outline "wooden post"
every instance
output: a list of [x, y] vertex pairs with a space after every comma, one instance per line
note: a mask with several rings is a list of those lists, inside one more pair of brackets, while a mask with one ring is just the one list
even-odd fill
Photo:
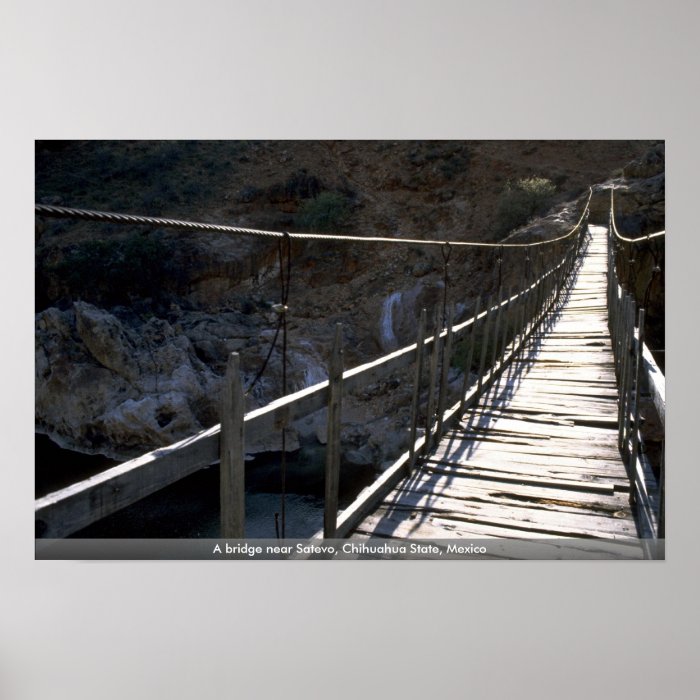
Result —
[[631, 379], [631, 368], [630, 347], [631, 337], [634, 331], [634, 312], [633, 308], [634, 302], [629, 295], [624, 294], [625, 299], [623, 307], [623, 322], [621, 330], [621, 350], [622, 354], [621, 361], [620, 405], [619, 445], [626, 462], [628, 457], [627, 448], [627, 443], [629, 420], [629, 395]]
[[524, 268], [523, 270], [517, 303], [518, 312], [517, 313], [515, 324], [517, 330], [518, 344], [522, 344], [525, 320], [525, 306], [527, 278], [526, 271]]
[[611, 331], [613, 351], [615, 359], [615, 367], [618, 378], [619, 378], [619, 362], [620, 356], [618, 347], [619, 335], [619, 315], [620, 317], [619, 301], [617, 293], [617, 283], [612, 291], [611, 302], [611, 306], [613, 310], [613, 323]]
[[503, 291], [502, 287], [499, 289], [498, 300], [498, 307], [495, 320], [494, 329], [493, 345], [491, 355], [491, 361], [490, 366], [495, 367], [497, 356], [497, 350], [499, 342], [501, 321], [502, 317]]
[[626, 408], [625, 415], [624, 444], [627, 458], [631, 457], [628, 451], [632, 429], [631, 420], [632, 397], [634, 374], [634, 353], [633, 355], [636, 308], [636, 303], [632, 294], [628, 294], [628, 301], [629, 305], [628, 312], [629, 316], [628, 321], [628, 334], [625, 345], [628, 365], [627, 367], [626, 390]]
[[428, 454], [432, 441], [432, 434], [433, 416], [435, 408], [435, 387], [440, 350], [440, 320], [439, 310], [436, 310], [434, 318], [434, 327], [433, 346], [430, 367], [426, 421], [425, 440], [423, 454]]
[[527, 297], [526, 292], [523, 291], [521, 296], [518, 301], [519, 305], [519, 314], [518, 345], [518, 352], [521, 353], [524, 351], [526, 316], [526, 301]]
[[528, 335], [532, 328], [534, 320], [534, 314], [532, 309], [534, 296], [534, 290], [531, 285], [528, 289], [526, 297], [526, 313], [525, 334]]
[[342, 324], [337, 322], [334, 341], [329, 362], [329, 378], [325, 480], [324, 521], [324, 538], [335, 538], [338, 507], [340, 459], [340, 443], [343, 379]]
[[483, 378], [490, 331], [490, 325], [492, 313], [493, 295], [492, 293], [488, 298], [487, 305], [487, 312], [484, 325], [482, 344], [479, 367], [477, 387], [476, 397], [477, 401], [482, 391]]
[[448, 375], [451, 359], [453, 336], [454, 303], [449, 305], [447, 315], [447, 332], [442, 359], [441, 375], [440, 379], [438, 399], [438, 412], [436, 433], [438, 441], [442, 434], [443, 418], [447, 396]]
[[538, 300], [539, 315], [541, 319], [551, 304], [551, 300], [547, 292], [547, 280], [542, 278], [541, 285], [541, 289]]
[[530, 319], [529, 333], [532, 333], [538, 322], [539, 318], [538, 300], [540, 289], [544, 289], [545, 284], [545, 280], [541, 279], [537, 279], [534, 283], [534, 287], [531, 293], [531, 302], [532, 310], [530, 315], [531, 321]]
[[626, 321], [625, 306], [625, 296], [619, 284], [615, 288], [616, 317], [615, 328], [615, 353], [617, 360], [617, 366], [618, 378], [621, 378], [623, 352], [622, 350], [624, 325]]
[[629, 328], [629, 299], [626, 294], [622, 291], [620, 308], [619, 337], [618, 345], [620, 357], [620, 383], [621, 405], [621, 422], [620, 449], [622, 450], [624, 444], [625, 432], [625, 417], [627, 405], [627, 374], [629, 362], [629, 348], [628, 344]]
[[614, 352], [615, 345], [614, 330], [614, 307], [612, 294], [610, 284], [608, 287], [607, 300], [608, 322], [608, 328], [610, 332], [611, 342], [612, 347]]
[[521, 336], [521, 340], [524, 341], [527, 334], [527, 330], [529, 319], [528, 313], [529, 309], [530, 289], [528, 288], [523, 292], [522, 303], [522, 313]]
[[532, 326], [536, 326], [542, 318], [543, 309], [546, 305], [547, 300], [546, 283], [546, 279], [540, 277], [537, 281], [536, 285], [535, 304], [535, 322]]
[[507, 344], [509, 330], [512, 320], [513, 313], [512, 312], [512, 308], [513, 302], [511, 301], [512, 293], [512, 285], [510, 285], [507, 294], [507, 302], [503, 327], [503, 332], [499, 356], [501, 364], [504, 361]]
[[465, 374], [462, 389], [460, 410], [460, 414], [464, 413], [466, 395], [469, 389], [471, 366], [473, 359], [476, 329], [478, 324], [478, 317], [480, 312], [481, 302], [481, 295], [479, 295], [476, 300], [473, 321], [469, 341], [469, 346], [465, 368]]
[[562, 282], [562, 274], [564, 266], [561, 259], [560, 259], [558, 263], [562, 265], [552, 274], [553, 281], [552, 282], [552, 293], [550, 296], [550, 302], [555, 303], [559, 296], [561, 290]]
[[612, 274], [613, 268], [611, 258], [611, 252], [610, 235], [608, 232], [607, 243], [607, 295], [608, 309], [611, 310], [612, 290]]
[[624, 354], [622, 350], [624, 344], [623, 333], [625, 327], [622, 320], [626, 317], [626, 300], [621, 305], [617, 326], [618, 340], [616, 347], [619, 365], [618, 377], [619, 399], [618, 434], [618, 446], [621, 451], [624, 442], [623, 438], [625, 403], [626, 396], [624, 391], [625, 383], [625, 369], [626, 367]]
[[665, 439], [661, 444], [660, 474], [659, 477], [659, 498], [658, 521], [657, 538], [665, 538]]
[[421, 387], [424, 359], [424, 348], [426, 329], [426, 309], [422, 308], [420, 316], [417, 337], [416, 358], [412, 401], [411, 408], [409, 455], [409, 459], [406, 465], [407, 475], [410, 475], [415, 465], [415, 444], [417, 437], [417, 426], [420, 401]]
[[238, 353], [231, 353], [229, 357], [222, 391], [221, 408], [220, 461], [220, 508], [221, 536], [225, 538], [243, 538], [245, 526], [245, 475], [244, 452], [244, 400], [240, 374], [240, 361]]
[[[644, 328], [645, 310], [640, 307], [638, 317], [638, 337], [636, 347], [634, 373], [634, 394], [632, 408], [633, 424], [631, 434], [632, 440], [631, 463], [633, 472], [636, 473], [636, 464], [639, 448], [639, 438], [641, 430], [639, 423], [639, 404], [641, 381], [641, 372], [644, 337]], [[630, 493], [635, 495], [633, 489]]]

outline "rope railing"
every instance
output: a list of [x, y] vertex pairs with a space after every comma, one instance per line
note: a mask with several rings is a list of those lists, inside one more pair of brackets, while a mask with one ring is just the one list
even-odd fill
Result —
[[148, 225], [161, 228], [169, 228], [196, 231], [258, 236], [272, 238], [283, 238], [287, 236], [292, 239], [353, 242], [358, 243], [378, 243], [412, 245], [443, 246], [447, 244], [451, 246], [479, 248], [529, 248], [548, 245], [570, 238], [580, 230], [586, 219], [592, 194], [591, 189], [582, 215], [574, 227], [567, 234], [544, 241], [525, 243], [494, 243], [471, 241], [364, 236], [323, 233], [297, 232], [286, 232], [256, 229], [221, 224], [207, 223], [121, 213], [99, 211], [35, 203], [35, 214], [43, 217], [66, 218], [129, 225]]
[[610, 228], [617, 240], [628, 243], [634, 244], [643, 243], [666, 235], [666, 231], [664, 230], [638, 237], [639, 238], [631, 238], [623, 236], [619, 233], [616, 224], [616, 220], [614, 210], [614, 192], [615, 188], [611, 186], [610, 191], [611, 195], [610, 214]]
[[[608, 245], [608, 286], [607, 290], [609, 325], [619, 392], [618, 419], [618, 446], [628, 471], [631, 486], [630, 502], [636, 508], [642, 535], [649, 537], [664, 537], [664, 461], [662, 457], [658, 480], [646, 455], [641, 430], [641, 400], [644, 393], [649, 395], [661, 423], [665, 427], [665, 380], [645, 343], [645, 317], [651, 285], [660, 268], [657, 254], [653, 250], [654, 266], [644, 294], [643, 305], [639, 306], [633, 293], [621, 283], [617, 263], [617, 252], [619, 241], [632, 245], [645, 242], [665, 235], [665, 230], [636, 239], [622, 237], [616, 227], [614, 208], [614, 191], [611, 187]], [[632, 288], [636, 280], [636, 273], [632, 278]]]

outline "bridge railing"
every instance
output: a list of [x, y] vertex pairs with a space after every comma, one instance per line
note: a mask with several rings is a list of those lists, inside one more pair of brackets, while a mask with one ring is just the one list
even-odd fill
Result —
[[[289, 427], [296, 420], [328, 406], [324, 528], [317, 536], [344, 537], [417, 464], [448, 426], [481, 396], [522, 348], [557, 299], [575, 265], [585, 239], [588, 205], [577, 225], [561, 246], [564, 250], [552, 266], [530, 282], [524, 272], [519, 291], [505, 294], [501, 289], [489, 298], [482, 312], [477, 306], [474, 317], [453, 326], [453, 309], [446, 310], [447, 323], [431, 336], [426, 337], [426, 311], [420, 317], [417, 342], [357, 367], [343, 370], [341, 341], [342, 333], [337, 329], [329, 369], [329, 379], [244, 414], [238, 355], [234, 352], [229, 359], [222, 396], [220, 424], [171, 445], [150, 452], [35, 500], [36, 537], [63, 538], [200, 470], [220, 461], [221, 536], [231, 538], [244, 537], [245, 436], [262, 435]], [[338, 514], [338, 493], [340, 454], [340, 430], [343, 396], [413, 365], [414, 373], [409, 448], [345, 510]], [[459, 400], [448, 408], [448, 372], [455, 343], [464, 338], [468, 345], [468, 359]], [[469, 370], [476, 353], [480, 358], [478, 371], [473, 379]], [[427, 396], [420, 390], [428, 374]], [[441, 315], [436, 313], [436, 329]], [[419, 426], [421, 412], [426, 416]]]
[[664, 491], [665, 472], [663, 446], [657, 475], [645, 451], [641, 425], [643, 418], [641, 411], [642, 399], [648, 398], [661, 426], [665, 431], [665, 379], [645, 342], [645, 307], [639, 307], [634, 296], [620, 281], [616, 261], [616, 240], [632, 245], [646, 242], [666, 235], [664, 231], [637, 239], [624, 238], [617, 229], [614, 211], [614, 191], [612, 188], [608, 238], [608, 298], [609, 324], [619, 391], [618, 420], [618, 445], [629, 475], [631, 488], [630, 499], [636, 510], [642, 536], [663, 538], [665, 534]]

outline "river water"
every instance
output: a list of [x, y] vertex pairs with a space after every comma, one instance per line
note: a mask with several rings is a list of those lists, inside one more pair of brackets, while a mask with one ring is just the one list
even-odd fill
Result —
[[[201, 470], [150, 496], [76, 533], [71, 537], [92, 538], [216, 538], [220, 536], [219, 475], [218, 465]], [[285, 536], [292, 538], [308, 538], [322, 528], [325, 447], [314, 443], [286, 456]], [[246, 518], [245, 533], [247, 537], [274, 539], [280, 526], [279, 515], [276, 526], [275, 513], [281, 514], [280, 454], [266, 453], [246, 464]], [[86, 455], [61, 448], [44, 436], [36, 435], [36, 495], [41, 496], [117, 464], [103, 457]], [[341, 470], [340, 487], [340, 509], [347, 507], [361, 490], [377, 477], [374, 468], [347, 467]]]

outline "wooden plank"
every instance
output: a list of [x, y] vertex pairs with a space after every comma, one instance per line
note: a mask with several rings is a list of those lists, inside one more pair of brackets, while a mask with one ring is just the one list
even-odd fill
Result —
[[[647, 347], [643, 342], [643, 363], [644, 371], [653, 403], [662, 426], [665, 428], [665, 378]], [[634, 339], [637, 344], [639, 339]]]
[[478, 374], [477, 387], [476, 395], [479, 396], [483, 385], [486, 355], [489, 340], [491, 317], [491, 308], [493, 295], [490, 295], [488, 302], [488, 307], [483, 329], [483, 335]]
[[538, 386], [526, 379], [518, 384], [516, 381], [504, 383], [499, 381], [499, 387], [505, 389], [518, 389], [520, 393], [537, 398], [552, 399], [554, 395], [558, 395], [574, 397], [578, 400], [587, 398], [599, 400], [605, 398], [608, 403], [616, 403], [617, 397], [617, 391], [613, 388], [583, 386], [574, 382], [554, 381], [547, 385]]
[[447, 326], [448, 330], [442, 355], [442, 364], [440, 374], [439, 391], [438, 396], [437, 423], [436, 432], [437, 440], [441, 436], [443, 428], [443, 419], [447, 398], [447, 393], [448, 375], [452, 357], [452, 351], [453, 337], [452, 328], [454, 316], [454, 304], [450, 304], [447, 311]]
[[593, 398], [581, 397], [575, 402], [564, 395], [558, 403], [555, 397], [549, 400], [533, 395], [517, 396], [509, 401], [509, 392], [500, 392], [499, 396], [486, 396], [486, 402], [483, 406], [483, 412], [496, 414], [500, 411], [507, 410], [529, 414], [541, 413], [559, 415], [563, 418], [570, 414], [597, 415], [601, 417], [617, 417], [617, 402], [611, 399], [605, 402], [597, 401]]
[[[480, 441], [478, 445], [479, 451], [491, 451], [501, 453], [528, 454], [537, 455], [543, 458], [551, 458], [555, 459], [560, 456], [569, 456], [576, 457], [581, 454], [581, 447], [573, 446], [564, 441], [548, 441], [546, 445], [537, 444], [533, 441], [522, 440], [508, 442], [495, 439], [491, 441], [486, 440]], [[608, 447], [597, 445], [594, 452], [586, 451], [587, 459], [599, 459], [610, 460], [619, 458], [619, 453], [613, 445]], [[473, 445], [465, 441], [461, 451], [473, 450]]]
[[615, 461], [610, 461], [580, 456], [576, 457], [558, 456], [550, 458], [544, 462], [539, 455], [500, 452], [496, 450], [474, 452], [466, 450], [461, 452], [451, 452], [455, 456], [430, 457], [431, 460], [473, 467], [487, 467], [491, 469], [507, 469], [511, 471], [523, 470], [533, 474], [558, 473], [559, 475], [572, 474], [571, 478], [590, 478], [594, 475], [598, 474], [626, 480], [627, 476], [624, 466], [619, 458]]
[[503, 433], [508, 433], [516, 435], [527, 435], [533, 437], [541, 436], [547, 438], [562, 437], [580, 439], [603, 439], [614, 441], [617, 436], [613, 430], [592, 427], [570, 426], [560, 426], [539, 424], [535, 421], [513, 420], [507, 417], [499, 416], [493, 416], [488, 426], [480, 425], [473, 425], [463, 422], [459, 427], [475, 431], [493, 430]]
[[498, 357], [498, 349], [500, 337], [503, 309], [503, 289], [499, 287], [499, 306], [495, 318], [491, 356], [490, 366], [494, 366]]
[[[632, 465], [636, 465], [639, 448], [640, 439], [639, 434], [639, 412], [641, 381], [644, 328], [645, 311], [642, 307], [638, 313], [638, 338], [632, 370], [633, 372], [633, 382], [634, 390], [631, 408], [633, 427], [631, 434], [631, 442], [630, 461]], [[632, 493], [637, 492], [634, 487]]]
[[180, 441], [168, 447], [160, 448], [43, 497], [35, 500], [35, 519], [38, 537], [57, 538], [64, 537], [141, 499], [219, 460], [219, 441], [220, 425]]
[[499, 540], [508, 540], [510, 545], [521, 541], [528, 543], [528, 552], [533, 552], [533, 543], [543, 558], [561, 558], [592, 559], [607, 558], [640, 559], [644, 558], [642, 549], [637, 542], [618, 540], [614, 551], [596, 548], [596, 538], [591, 538], [585, 546], [576, 541], [560, 539], [556, 544], [551, 541], [551, 535], [535, 532], [523, 533], [507, 527], [473, 522], [459, 522], [434, 516], [424, 519], [405, 520], [392, 513], [383, 512], [367, 519], [357, 531], [364, 536], [384, 537], [394, 539], [414, 539], [437, 540], [449, 538], [490, 539], [488, 551], [494, 553], [486, 556], [498, 559]]
[[240, 363], [238, 353], [231, 353], [228, 360], [221, 400], [220, 478], [220, 510], [221, 536], [225, 538], [243, 538], [245, 529], [245, 466], [244, 443], [244, 401], [243, 390], [240, 378]]
[[331, 538], [335, 537], [338, 509], [340, 458], [341, 441], [340, 437], [342, 408], [343, 382], [342, 324], [337, 323], [334, 341], [330, 358], [328, 372], [330, 386], [327, 423], [327, 438], [325, 472], [324, 505], [324, 537]]
[[555, 415], [564, 420], [574, 421], [573, 416], [579, 415], [596, 417], [600, 419], [616, 419], [616, 402], [612, 401], [608, 404], [582, 400], [579, 405], [574, 405], [573, 401], [568, 401], [559, 405], [553, 401], [546, 403], [540, 399], [520, 400], [507, 403], [507, 397], [497, 398], [484, 405], [485, 412], [496, 416], [503, 411], [522, 414], [526, 419], [534, 420], [534, 416], [541, 414], [550, 416]]
[[[414, 377], [410, 418], [409, 459], [406, 466], [407, 474], [410, 474], [414, 468], [416, 455], [415, 450], [415, 446], [417, 434], [417, 428], [424, 360], [424, 342], [426, 330], [427, 312], [425, 308], [423, 308], [420, 315], [417, 338], [417, 344], [418, 352], [414, 370]], [[469, 376], [467, 371], [464, 376]], [[478, 316], [478, 308], [475, 316]]]
[[[437, 378], [438, 365], [440, 352], [440, 342], [438, 338], [432, 349], [429, 372], [429, 378], [426, 417], [425, 431], [426, 441], [425, 439], [424, 451], [428, 451], [432, 447], [435, 404], [435, 385]], [[434, 316], [434, 327], [436, 336], [438, 336], [439, 320], [439, 311], [436, 309]]]
[[579, 488], [554, 487], [550, 484], [544, 486], [537, 484], [525, 484], [460, 478], [459, 476], [425, 472], [410, 482], [410, 487], [424, 492], [468, 498], [473, 497], [483, 499], [490, 496], [496, 502], [501, 499], [513, 499], [521, 501], [539, 501], [552, 504], [558, 503], [567, 507], [596, 511], [597, 510], [613, 513], [630, 509], [626, 494], [608, 490], [599, 490], [585, 491]]
[[615, 415], [617, 411], [616, 401], [611, 397], [600, 399], [586, 395], [572, 395], [562, 394], [550, 397], [537, 392], [529, 393], [527, 386], [522, 391], [514, 390], [496, 383], [485, 397], [480, 405], [482, 409], [479, 413], [490, 414], [496, 414], [504, 409], [521, 410], [526, 413], [556, 413], [559, 409], [562, 414], [569, 412], [583, 413], [587, 412], [610, 416]]
[[[558, 473], [556, 469], [544, 470], [532, 470], [528, 474], [527, 470], [509, 471], [504, 468], [490, 468], [483, 466], [471, 466], [470, 462], [462, 463], [428, 459], [424, 468], [426, 472], [453, 476], [457, 475], [466, 479], [478, 479], [530, 485], [537, 486], [610, 494], [614, 493], [618, 485], [607, 475], [596, 476], [591, 474], [584, 475], [562, 470]], [[624, 480], [618, 479], [618, 483]]]
[[553, 536], [586, 537], [636, 538], [636, 528], [631, 518], [621, 519], [599, 515], [554, 512], [537, 508], [496, 505], [489, 503], [472, 503], [464, 500], [411, 492], [400, 493], [400, 498], [382, 505], [382, 508], [419, 514], [427, 513], [432, 514], [438, 513], [442, 518], [465, 522], [472, 521], [498, 525], [524, 531], [532, 531], [549, 534]]
[[[466, 398], [469, 387], [471, 368], [473, 360], [475, 346], [476, 322], [472, 327], [472, 331], [469, 338], [469, 346], [466, 364], [465, 365], [464, 377], [461, 395], [460, 408], [460, 415], [465, 410]], [[475, 318], [478, 318], [481, 305], [481, 295], [478, 295], [475, 305]]]

